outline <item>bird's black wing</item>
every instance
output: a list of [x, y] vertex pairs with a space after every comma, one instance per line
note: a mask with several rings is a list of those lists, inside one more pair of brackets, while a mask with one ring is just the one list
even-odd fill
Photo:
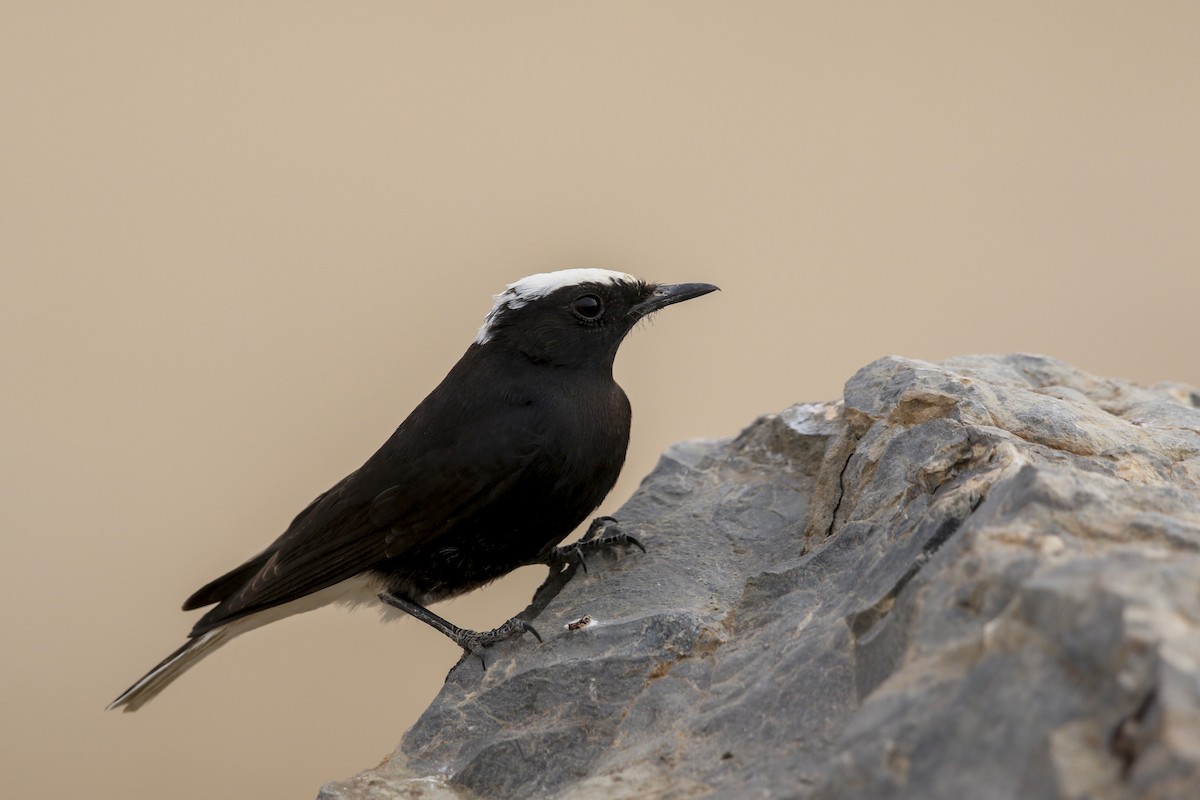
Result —
[[248, 614], [295, 600], [359, 574], [384, 559], [397, 556], [437, 538], [457, 521], [477, 514], [514, 486], [543, 446], [544, 433], [530, 407], [500, 404], [434, 415], [423, 413], [428, 402], [419, 407], [369, 461], [315, 501], [264, 554], [268, 557], [239, 590], [225, 598], [198, 621], [191, 633], [193, 637]]
[[[273, 554], [273, 548], [269, 548], [237, 567], [211, 581], [192, 594], [181, 606], [184, 611], [192, 610], [221, 602], [236, 592], [264, 566]], [[288, 529], [289, 531], [299, 529], [308, 515], [316, 509], [329, 494], [338, 492], [341, 488], [353, 475], [352, 474], [316, 498], [294, 518]]]

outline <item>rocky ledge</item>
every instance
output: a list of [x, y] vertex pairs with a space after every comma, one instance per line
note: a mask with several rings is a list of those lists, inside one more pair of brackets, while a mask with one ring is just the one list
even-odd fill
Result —
[[442, 692], [382, 766], [321, 789], [322, 799], [495, 797], [586, 798], [1200, 798], [1200, 392], [1180, 385], [1143, 386], [1091, 376], [1049, 357], [960, 357], [938, 364], [891, 357], [869, 364], [848, 382], [841, 402], [800, 405], [758, 420], [733, 440], [684, 442], [671, 448], [618, 517], [650, 550], [595, 558], [587, 575], [570, 568], [550, 577], [525, 613], [547, 641], [524, 637], [494, 647], [486, 672], [475, 658], [453, 669]]

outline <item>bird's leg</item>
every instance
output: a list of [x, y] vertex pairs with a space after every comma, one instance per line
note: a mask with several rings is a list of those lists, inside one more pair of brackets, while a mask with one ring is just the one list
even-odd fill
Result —
[[486, 663], [483, 658], [483, 650], [495, 644], [525, 632], [531, 633], [542, 643], [542, 638], [535, 628], [527, 622], [514, 617], [498, 627], [489, 631], [479, 632], [458, 627], [421, 605], [403, 596], [390, 592], [382, 592], [378, 595], [381, 601], [403, 611], [438, 631], [459, 645], [464, 651], [464, 656], [471, 654], [477, 655], [486, 670]]
[[588, 569], [584, 555], [617, 547], [635, 546], [645, 554], [646, 549], [636, 538], [621, 531], [617, 520], [610, 516], [602, 516], [594, 519], [583, 537], [577, 542], [570, 545], [557, 547], [549, 552], [544, 562], [551, 567], [576, 560], [586, 573]]

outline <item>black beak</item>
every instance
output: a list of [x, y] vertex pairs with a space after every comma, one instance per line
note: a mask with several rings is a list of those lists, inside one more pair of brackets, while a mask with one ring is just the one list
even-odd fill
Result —
[[670, 305], [698, 297], [720, 289], [715, 285], [703, 283], [687, 283], [685, 284], [663, 285], [657, 286], [646, 300], [633, 306], [630, 312], [636, 317], [643, 317]]

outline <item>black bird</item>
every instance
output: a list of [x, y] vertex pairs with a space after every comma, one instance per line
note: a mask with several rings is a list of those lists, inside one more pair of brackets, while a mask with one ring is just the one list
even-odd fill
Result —
[[381, 602], [430, 624], [472, 654], [532, 627], [516, 618], [489, 632], [460, 629], [428, 610], [427, 605], [468, 592], [526, 564], [557, 564], [588, 549], [639, 543], [609, 526], [610, 518], [596, 519], [590, 532], [602, 534], [579, 549], [556, 546], [600, 504], [615, 483], [626, 456], [631, 416], [629, 401], [611, 375], [619, 344], [637, 322], [658, 309], [717, 290], [710, 284], [657, 285], [622, 273], [598, 269], [573, 269], [528, 276], [500, 293], [468, 351], [371, 458], [305, 508], [278, 539], [258, 555], [198, 590], [182, 605], [185, 611], [216, 604], [196, 622], [186, 642], [108, 706], [134, 712], [207, 654], [238, 635], [278, 619], [331, 603]]

